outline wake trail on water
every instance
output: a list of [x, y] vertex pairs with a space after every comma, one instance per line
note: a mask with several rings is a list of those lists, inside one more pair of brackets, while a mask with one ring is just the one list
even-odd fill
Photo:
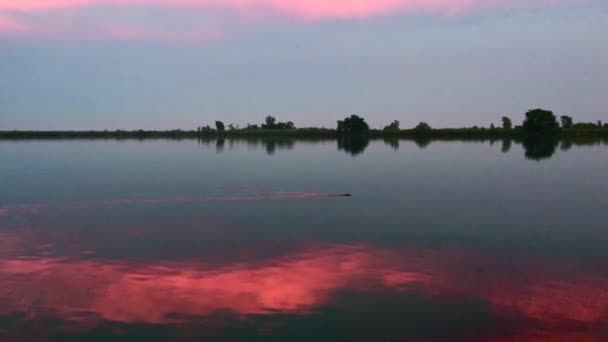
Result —
[[326, 193], [312, 192], [272, 192], [267, 194], [244, 196], [202, 197], [183, 197], [161, 198], [147, 198], [121, 199], [89, 201], [80, 201], [49, 203], [44, 203], [13, 205], [0, 207], [0, 217], [15, 213], [35, 214], [42, 210], [51, 209], [69, 209], [86, 208], [100, 206], [152, 204], [189, 204], [215, 202], [233, 202], [256, 201], [290, 200], [293, 199], [311, 199], [327, 197], [347, 197], [351, 194]]

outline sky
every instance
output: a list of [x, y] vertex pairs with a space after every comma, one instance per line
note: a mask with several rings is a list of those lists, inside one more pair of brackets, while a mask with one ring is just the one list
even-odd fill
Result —
[[0, 130], [24, 129], [43, 130], [74, 129], [190, 129], [220, 121], [237, 124], [260, 123], [267, 114], [284, 121], [291, 120], [299, 127], [314, 126], [334, 127], [337, 120], [354, 113], [364, 116], [372, 127], [379, 128], [397, 119], [405, 129], [425, 120], [433, 127], [498, 126], [505, 115], [520, 123], [527, 109], [543, 108], [574, 117], [575, 121], [608, 121], [608, 38], [608, 0], [179, 0], [0, 0]]

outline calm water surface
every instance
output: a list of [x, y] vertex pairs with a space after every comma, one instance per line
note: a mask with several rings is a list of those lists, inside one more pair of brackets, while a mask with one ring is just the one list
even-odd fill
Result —
[[[336, 341], [608, 341], [608, 150], [607, 144], [536, 146], [513, 143], [377, 141], [363, 142], [136, 140], [67, 141], [0, 141], [0, 341], [40, 340], [209, 341], [217, 340]], [[352, 197], [331, 196], [340, 193], [352, 193]]]

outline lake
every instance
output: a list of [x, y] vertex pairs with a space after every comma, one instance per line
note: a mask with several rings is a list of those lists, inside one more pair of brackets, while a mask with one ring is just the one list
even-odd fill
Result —
[[567, 142], [354, 140], [48, 140], [0, 141], [0, 341], [108, 341], [216, 341], [605, 341], [608, 337], [608, 150], [606, 142], [572, 144]]

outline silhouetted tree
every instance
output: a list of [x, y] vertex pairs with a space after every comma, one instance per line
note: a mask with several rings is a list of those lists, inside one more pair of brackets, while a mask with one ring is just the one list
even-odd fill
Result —
[[565, 116], [563, 116], [560, 117], [561, 121], [561, 124], [563, 128], [568, 128], [572, 127], [573, 123], [573, 121], [572, 117], [563, 115]]
[[491, 130], [494, 130], [495, 128], [494, 124], [491, 124], [490, 127]]
[[275, 118], [272, 116], [266, 116], [264, 125], [263, 123], [261, 128], [266, 129], [272, 129], [276, 128], [276, 118]]
[[397, 120], [392, 121], [389, 125], [384, 127], [384, 130], [387, 131], [398, 131], [400, 128], [400, 122]]
[[512, 129], [512, 123], [511, 119], [505, 116], [506, 117], [502, 117], [502, 126], [503, 128], [508, 130]]
[[277, 122], [275, 118], [271, 116], [267, 116], [265, 119], [265, 123], [264, 123], [260, 126], [264, 129], [291, 129], [295, 128], [295, 124], [291, 121], [285, 122]]
[[369, 127], [364, 118], [358, 116], [353, 114], [353, 115], [337, 122], [337, 131], [343, 133], [364, 133], [369, 131]]
[[594, 123], [588, 123], [580, 122], [572, 125], [573, 128], [584, 129], [592, 129], [597, 127], [598, 126]]
[[278, 122], [275, 126], [276, 129], [293, 129], [294, 127], [294, 126], [293, 122], [289, 121], [290, 122]]
[[415, 133], [418, 134], [424, 134], [429, 133], [432, 129], [430, 125], [428, 123], [424, 122], [420, 122], [414, 129]]
[[229, 130], [235, 130], [238, 128], [232, 123], [231, 122], [228, 126]]
[[251, 124], [247, 124], [246, 129], [250, 130], [254, 130], [259, 129], [259, 126], [254, 124], [253, 125]]
[[225, 126], [223, 122], [221, 121], [216, 121], [215, 124], [217, 130], [219, 131], [223, 131], [225, 130]]
[[556, 118], [553, 112], [541, 109], [536, 109], [526, 112], [526, 119], [524, 120], [523, 127], [526, 132], [538, 134], [542, 133], [544, 134], [553, 132], [558, 126]]

